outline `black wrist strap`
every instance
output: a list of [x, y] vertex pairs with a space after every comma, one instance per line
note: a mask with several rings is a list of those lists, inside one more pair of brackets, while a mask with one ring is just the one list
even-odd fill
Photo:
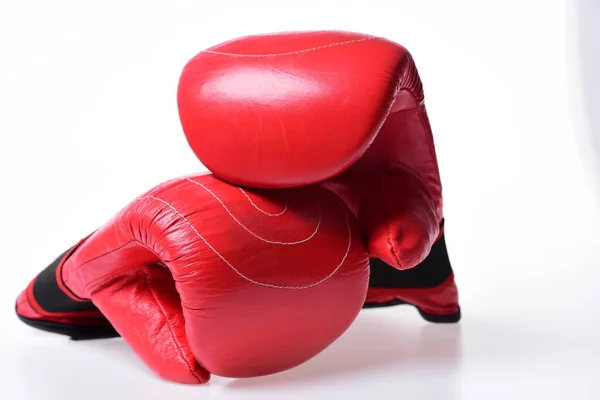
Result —
[[[46, 331], [70, 336], [74, 340], [109, 338], [119, 336], [108, 320], [104, 318], [98, 309], [91, 301], [74, 299], [62, 289], [69, 290], [62, 281], [62, 277], [57, 276], [57, 270], [61, 265], [73, 252], [77, 245], [62, 254], [36, 277], [33, 283], [33, 299], [28, 299], [30, 303], [34, 300], [44, 313], [44, 319], [33, 319], [17, 314], [20, 320], [29, 326]], [[66, 315], [72, 323], [63, 323]], [[95, 317], [90, 318], [89, 313], [96, 313]]]

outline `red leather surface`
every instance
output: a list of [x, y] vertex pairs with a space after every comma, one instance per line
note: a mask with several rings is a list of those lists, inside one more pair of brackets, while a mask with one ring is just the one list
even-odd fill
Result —
[[438, 234], [438, 226], [442, 219], [442, 193], [432, 135], [423, 102], [423, 88], [413, 59], [405, 48], [385, 39], [356, 33], [324, 31], [251, 36], [227, 42], [200, 53], [185, 66], [179, 82], [178, 103], [182, 126], [191, 147], [200, 160], [216, 175], [229, 182], [256, 187], [289, 187], [328, 180], [323, 184], [343, 198], [366, 231], [370, 253], [399, 269], [412, 268], [425, 258]]
[[32, 292], [33, 280], [25, 290], [21, 292], [17, 300], [16, 309], [18, 314], [26, 318], [45, 321], [76, 325], [87, 325], [91, 326], [102, 325], [108, 325], [109, 323], [103, 315], [99, 312], [56, 313], [50, 313], [42, 309], [36, 302]]
[[[31, 281], [27, 287], [18, 297], [16, 304], [16, 311], [18, 315], [30, 319], [74, 325], [105, 326], [111, 323], [98, 311], [53, 312], [46, 310], [38, 304], [34, 294], [34, 283], [37, 277]], [[57, 276], [57, 282], [62, 291], [76, 301], [84, 301], [74, 295], [67, 289], [63, 286], [61, 278]], [[73, 249], [69, 250], [60, 262], [61, 265], [65, 260], [73, 251]], [[86, 239], [82, 239], [74, 248], [75, 248]], [[57, 272], [61, 269], [57, 269]]]
[[459, 311], [458, 298], [458, 293], [453, 274], [448, 279], [438, 286], [433, 288], [405, 288], [401, 289], [395, 288], [369, 288], [367, 299], [367, 303], [384, 303], [396, 300], [401, 300], [415, 305], [429, 314], [440, 315], [454, 314]]
[[167, 182], [139, 197], [93, 234], [66, 260], [60, 273], [67, 287], [78, 297], [92, 300], [144, 362], [164, 378], [181, 382], [198, 383], [207, 381], [210, 373], [233, 377], [245, 377], [273, 373], [293, 367], [316, 355], [343, 333], [354, 320], [365, 300], [368, 282], [368, 255], [356, 222], [336, 195], [318, 186], [281, 190], [242, 190], [208, 175], [196, 175]]
[[178, 87], [178, 106], [183, 129], [193, 150], [206, 167], [221, 178], [233, 183], [255, 187], [291, 187], [317, 182], [338, 174], [352, 164], [365, 152], [392, 105], [396, 89], [396, 70], [403, 61], [405, 50], [389, 41], [360, 34], [340, 32], [312, 32], [252, 36], [228, 42], [201, 52], [184, 67]]

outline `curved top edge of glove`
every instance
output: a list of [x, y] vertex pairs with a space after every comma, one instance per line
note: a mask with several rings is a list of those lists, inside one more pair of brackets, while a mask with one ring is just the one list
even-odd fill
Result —
[[363, 155], [375, 138], [390, 112], [405, 108], [414, 108], [423, 101], [423, 90], [415, 65], [409, 52], [402, 46], [386, 39], [360, 33], [337, 31], [303, 31], [246, 36], [217, 45], [199, 53], [185, 65], [179, 81], [177, 98], [180, 118], [187, 141], [198, 158], [212, 173], [229, 182], [245, 186], [269, 188], [293, 187], [323, 181], [344, 171]]

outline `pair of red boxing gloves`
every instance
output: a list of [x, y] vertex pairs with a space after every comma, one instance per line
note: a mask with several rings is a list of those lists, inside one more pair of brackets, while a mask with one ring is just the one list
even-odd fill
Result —
[[165, 182], [138, 197], [103, 226], [74, 245], [37, 276], [17, 299], [16, 311], [21, 320], [34, 327], [83, 339], [121, 336], [150, 368], [165, 379], [188, 383], [207, 383], [211, 373], [231, 377], [248, 377], [274, 373], [297, 366], [325, 349], [349, 327], [362, 308], [406, 303], [414, 305], [428, 322], [457, 322], [460, 318], [457, 290], [444, 241], [442, 191], [432, 135], [425, 108], [422, 85], [412, 58], [404, 47], [382, 38], [353, 33], [324, 31], [260, 35], [233, 40], [199, 53], [185, 66], [178, 86], [178, 105], [182, 126], [192, 150], [212, 174], [189, 175]]

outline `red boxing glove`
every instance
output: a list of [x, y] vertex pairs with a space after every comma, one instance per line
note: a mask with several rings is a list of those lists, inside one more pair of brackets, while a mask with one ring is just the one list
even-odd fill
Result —
[[268, 188], [283, 188], [320, 183], [342, 197], [358, 220], [367, 240], [372, 260], [371, 283], [367, 305], [390, 304], [401, 302], [415, 304], [427, 320], [453, 322], [460, 318], [457, 290], [443, 240], [442, 190], [432, 135], [425, 108], [422, 85], [413, 59], [404, 47], [385, 39], [356, 33], [326, 31], [288, 33], [252, 36], [230, 41], [199, 53], [183, 69], [178, 88], [178, 106], [183, 129], [191, 148], [208, 169], [223, 180], [246, 186]]
[[293, 367], [313, 357], [339, 337], [355, 319], [366, 297], [369, 270], [368, 255], [356, 222], [337, 195], [319, 186], [280, 190], [245, 190], [221, 181], [210, 175], [195, 175], [163, 183], [133, 201], [106, 224], [66, 252], [33, 280], [17, 300], [17, 313], [24, 322], [37, 328], [69, 335], [75, 339], [113, 336], [120, 334], [146, 364], [163, 378], [186, 383], [207, 382], [211, 373], [231, 377], [248, 377], [273, 373]]

